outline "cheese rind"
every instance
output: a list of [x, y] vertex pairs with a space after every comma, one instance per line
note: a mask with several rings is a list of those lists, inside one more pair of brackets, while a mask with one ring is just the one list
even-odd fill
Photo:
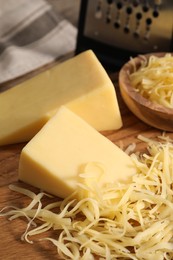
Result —
[[65, 198], [73, 192], [77, 187], [77, 183], [80, 182], [80, 174], [85, 166], [89, 163], [95, 162], [104, 166], [105, 173], [102, 177], [98, 179], [102, 186], [106, 182], [125, 181], [135, 173], [135, 169], [131, 158], [109, 140], [98, 132], [82, 119], [74, 113], [65, 107], [61, 107], [55, 116], [53, 116], [23, 149], [21, 154], [19, 166], [19, 179], [31, 185], [38, 187], [59, 197]]
[[122, 126], [122, 122], [114, 87], [106, 72], [98, 60], [93, 52], [90, 50], [82, 53], [62, 63], [57, 65], [50, 69], [0, 94], [0, 145], [29, 141], [41, 128], [57, 111], [63, 104], [79, 115], [90, 124], [99, 131], [118, 129]]

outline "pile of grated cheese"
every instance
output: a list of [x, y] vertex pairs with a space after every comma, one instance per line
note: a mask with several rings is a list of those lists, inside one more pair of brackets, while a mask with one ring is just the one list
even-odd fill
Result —
[[[53, 243], [57, 249], [58, 254], [62, 259], [85, 260], [92, 260], [97, 256], [99, 260], [122, 259], [145, 260], [169, 260], [173, 259], [173, 141], [168, 136], [163, 135], [156, 141], [140, 136], [139, 137], [142, 141], [147, 142], [148, 152], [143, 154], [132, 153], [131, 156], [137, 168], [137, 174], [133, 176], [132, 182], [127, 184], [120, 183], [108, 184], [100, 190], [97, 185], [92, 179], [89, 169], [94, 167], [87, 167], [85, 172], [81, 176], [82, 181], [79, 185], [79, 189], [69, 197], [61, 201], [49, 203], [44, 207], [42, 201], [43, 197], [48, 195], [43, 192], [36, 194], [26, 189], [11, 185], [10, 188], [31, 198], [30, 204], [26, 208], [8, 207], [4, 208], [0, 214], [2, 216], [8, 216], [10, 220], [25, 216], [28, 222], [25, 233], [22, 235], [22, 239], [32, 244], [32, 236], [44, 233], [50, 229], [57, 233], [57, 239], [50, 237], [40, 239], [47, 240]], [[95, 167], [101, 168], [103, 166], [96, 163]], [[75, 199], [77, 194], [80, 195], [80, 200]]]
[[149, 57], [148, 63], [144, 56], [144, 59], [142, 63], [141, 62], [141, 67], [138, 69], [135, 68], [135, 71], [129, 76], [132, 85], [136, 90], [138, 92], [145, 98], [150, 100], [151, 101], [159, 104], [169, 108], [173, 108], [173, 57], [171, 54], [167, 53], [165, 56], [161, 57], [157, 57], [153, 55]]

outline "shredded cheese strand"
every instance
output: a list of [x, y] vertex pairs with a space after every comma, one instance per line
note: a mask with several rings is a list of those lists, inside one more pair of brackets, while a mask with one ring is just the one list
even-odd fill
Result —
[[173, 56], [169, 53], [168, 52], [165, 56], [161, 57], [157, 57], [153, 55], [149, 58], [148, 62], [147, 64], [147, 60], [143, 60], [139, 69], [136, 69], [135, 65], [134, 67], [134, 71], [133, 73], [129, 75], [130, 80], [132, 85], [135, 89], [138, 92], [145, 98], [155, 103], [157, 103], [164, 106], [169, 108], [173, 108]]
[[[91, 172], [94, 168], [98, 166], [97, 173], [104, 172], [104, 166], [101, 170], [101, 165], [92, 163], [89, 164], [84, 173], [80, 177], [82, 181], [79, 183], [77, 191], [63, 201], [51, 202], [43, 207], [42, 199], [48, 195], [42, 192], [37, 194], [22, 188], [15, 186], [10, 186], [11, 190], [21, 193], [25, 196], [28, 196], [31, 200], [27, 207], [19, 208], [14, 206], [10, 207], [5, 207], [0, 212], [0, 216], [8, 216], [10, 220], [23, 216], [28, 220], [28, 224], [22, 238], [29, 243], [32, 243], [31, 236], [44, 233], [51, 229], [60, 233], [56, 239], [51, 237], [41, 238], [40, 240], [46, 240], [54, 244], [57, 249], [57, 253], [62, 259], [91, 260], [95, 259], [96, 254], [101, 259], [107, 260], [114, 259], [153, 260], [173, 260], [173, 149], [173, 140], [164, 134], [157, 141], [140, 135], [138, 138], [148, 144], [148, 153], [142, 154], [137, 153], [130, 155], [137, 168], [137, 174], [134, 175], [131, 183], [108, 183], [101, 189], [94, 183]], [[76, 192], [79, 196], [81, 200], [76, 200]]]

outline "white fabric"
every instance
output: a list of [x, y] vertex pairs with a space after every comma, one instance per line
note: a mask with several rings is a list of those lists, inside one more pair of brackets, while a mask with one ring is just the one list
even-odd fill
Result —
[[13, 79], [38, 68], [51, 62], [65, 54], [74, 50], [76, 45], [76, 41], [77, 29], [61, 16], [57, 17], [52, 8], [45, 0], [6, 0], [8, 1], [0, 0], [0, 43], [0, 83]]

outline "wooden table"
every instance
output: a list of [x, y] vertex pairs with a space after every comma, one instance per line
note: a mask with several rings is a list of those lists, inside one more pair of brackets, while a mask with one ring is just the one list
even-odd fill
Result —
[[[34, 258], [36, 260], [52, 259], [51, 260], [57, 259], [57, 254], [55, 248], [48, 242], [40, 242], [36, 241], [33, 245], [21, 241], [21, 235], [24, 231], [26, 227], [26, 223], [24, 219], [18, 219], [11, 222], [10, 223], [6, 217], [0, 217], [0, 259], [4, 260], [19, 259], [25, 260]], [[14, 184], [18, 183], [18, 167], [21, 150], [24, 147], [25, 143], [20, 144], [12, 145], [5, 146], [0, 148], [0, 209], [6, 206], [11, 205], [22, 206], [26, 204], [28, 200], [27, 198], [21, 195], [10, 190], [8, 186], [10, 184]], [[146, 145], [137, 139], [137, 135], [140, 134], [144, 135], [148, 137], [155, 137], [162, 132], [149, 126], [142, 122], [138, 119], [128, 110], [120, 96], [119, 89], [117, 81], [118, 73], [112, 73], [110, 76], [114, 83], [117, 94], [123, 121], [123, 127], [117, 131], [101, 132], [115, 144], [120, 145], [125, 147], [134, 142], [137, 143], [136, 150], [141, 151], [145, 149]], [[38, 191], [38, 190], [25, 184], [24, 186], [33, 190]], [[63, 58], [69, 58], [69, 54], [68, 56]], [[8, 84], [5, 85], [8, 87]]]

